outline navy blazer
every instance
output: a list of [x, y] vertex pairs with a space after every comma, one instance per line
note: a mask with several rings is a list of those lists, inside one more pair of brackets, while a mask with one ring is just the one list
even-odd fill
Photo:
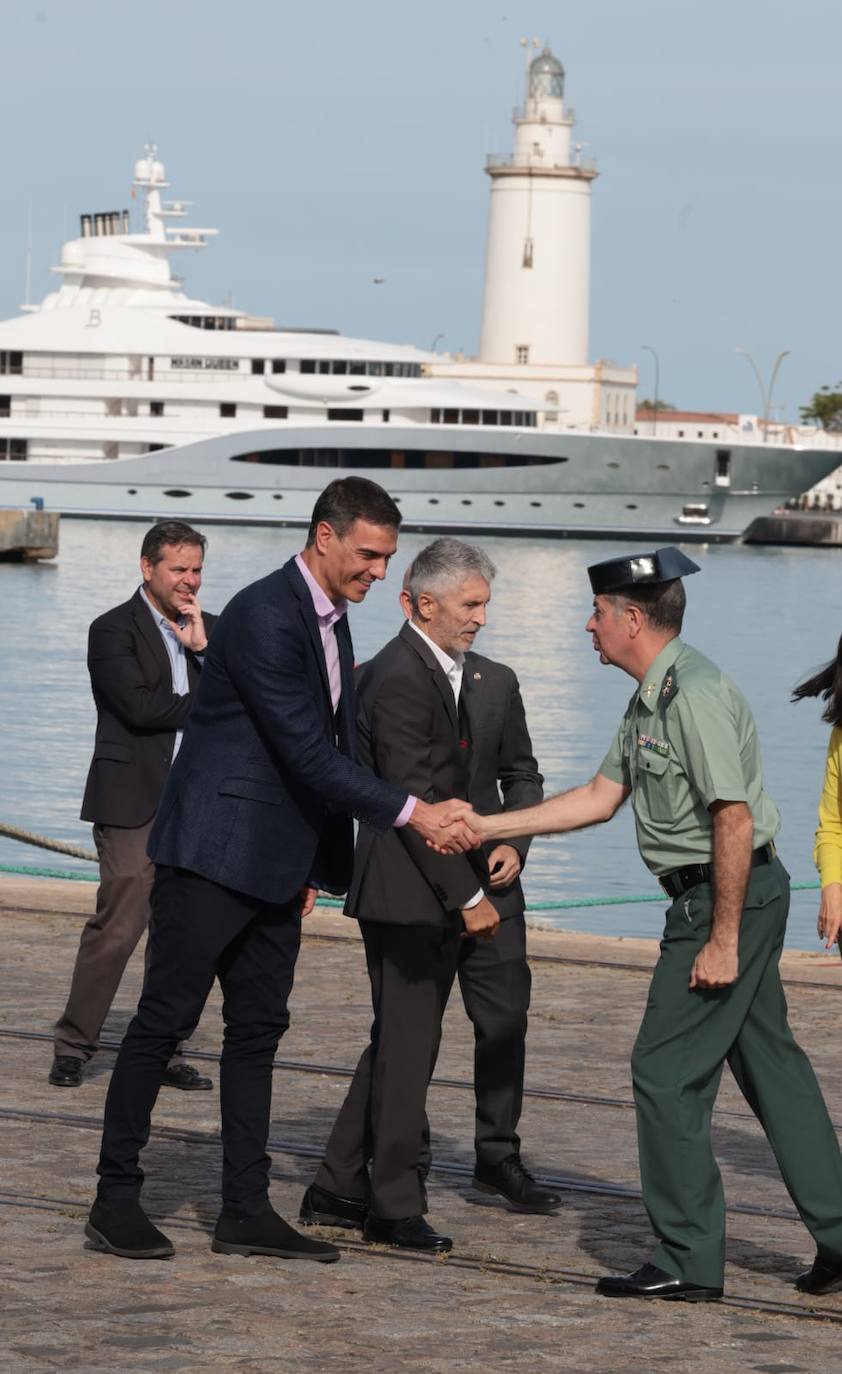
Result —
[[353, 815], [379, 833], [391, 827], [407, 800], [407, 790], [379, 780], [355, 761], [353, 650], [346, 616], [337, 623], [342, 689], [339, 712], [334, 716], [319, 625], [307, 585], [292, 558], [283, 568], [241, 590], [222, 611], [208, 646], [194, 706], [159, 807], [148, 848], [155, 863], [185, 868], [247, 895], [278, 903], [290, 900], [307, 882], [339, 894], [347, 889], [353, 866]]

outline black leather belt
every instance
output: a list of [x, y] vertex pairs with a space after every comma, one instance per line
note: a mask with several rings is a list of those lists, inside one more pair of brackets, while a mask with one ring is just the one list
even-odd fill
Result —
[[[711, 881], [713, 874], [713, 863], [693, 864], [672, 871], [659, 877], [658, 881], [667, 895], [674, 899], [697, 885]], [[754, 850], [751, 857], [751, 868], [769, 864], [776, 855], [775, 845], [771, 842], [764, 847]]]

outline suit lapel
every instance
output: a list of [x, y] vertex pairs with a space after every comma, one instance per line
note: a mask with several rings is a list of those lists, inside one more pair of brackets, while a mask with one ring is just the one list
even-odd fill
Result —
[[156, 659], [164, 679], [172, 684], [172, 665], [159, 628], [138, 589], [129, 603], [130, 612], [134, 619], [140, 633]]
[[332, 711], [330, 687], [320, 629], [309, 589], [293, 559], [285, 565], [283, 570], [288, 576], [291, 585], [298, 599], [301, 615], [314, 651], [325, 695]]
[[456, 704], [451, 685], [437, 659], [425, 641], [407, 622], [401, 629], [399, 635], [418, 656], [431, 673], [435, 685], [442, 699], [446, 711], [457, 736], [459, 732], [459, 725]]

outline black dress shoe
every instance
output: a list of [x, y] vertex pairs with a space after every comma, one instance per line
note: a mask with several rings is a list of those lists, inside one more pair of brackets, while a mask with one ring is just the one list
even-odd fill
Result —
[[55, 1056], [48, 1078], [49, 1083], [55, 1086], [66, 1087], [81, 1087], [82, 1079], [83, 1060], [79, 1056]]
[[186, 1063], [169, 1064], [163, 1072], [161, 1080], [162, 1086], [167, 1086], [186, 1091], [201, 1091], [212, 1090], [213, 1082], [211, 1078], [201, 1075], [195, 1067]]
[[307, 1189], [303, 1197], [299, 1214], [299, 1222], [304, 1225], [320, 1225], [362, 1230], [366, 1209], [364, 1201], [344, 1198], [313, 1183]]
[[545, 1214], [551, 1213], [560, 1205], [562, 1200], [559, 1194], [538, 1184], [522, 1163], [519, 1155], [514, 1153], [497, 1165], [476, 1165], [472, 1185], [478, 1191], [502, 1196], [511, 1210], [524, 1213]]
[[364, 1239], [370, 1242], [387, 1245], [398, 1248], [416, 1250], [431, 1253], [448, 1253], [454, 1244], [451, 1238], [435, 1232], [422, 1215], [397, 1220], [380, 1218], [369, 1212], [366, 1217], [363, 1228]]
[[697, 1285], [676, 1277], [648, 1262], [635, 1272], [626, 1276], [606, 1276], [600, 1279], [596, 1286], [596, 1292], [605, 1296], [651, 1298], [702, 1302], [718, 1300], [723, 1294], [723, 1288]]
[[796, 1280], [795, 1287], [802, 1292], [815, 1295], [820, 1295], [831, 1291], [842, 1282], [842, 1260], [835, 1260], [823, 1259], [817, 1255], [810, 1270], [803, 1272]]
[[218, 1253], [238, 1255], [266, 1255], [280, 1258], [309, 1260], [325, 1263], [338, 1261], [341, 1253], [334, 1245], [306, 1237], [297, 1232], [271, 1209], [258, 1215], [239, 1218], [220, 1215], [215, 1226], [212, 1250]]
[[176, 1250], [168, 1238], [151, 1223], [136, 1200], [111, 1204], [97, 1200], [93, 1205], [85, 1230], [85, 1235], [95, 1249], [129, 1259], [162, 1259], [172, 1257]]

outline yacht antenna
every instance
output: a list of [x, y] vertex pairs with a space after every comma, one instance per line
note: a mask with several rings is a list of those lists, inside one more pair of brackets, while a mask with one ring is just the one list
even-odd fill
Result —
[[32, 198], [31, 195], [28, 199], [27, 224], [27, 244], [25, 266], [25, 302], [27, 306], [31, 303], [31, 278], [32, 256]]

